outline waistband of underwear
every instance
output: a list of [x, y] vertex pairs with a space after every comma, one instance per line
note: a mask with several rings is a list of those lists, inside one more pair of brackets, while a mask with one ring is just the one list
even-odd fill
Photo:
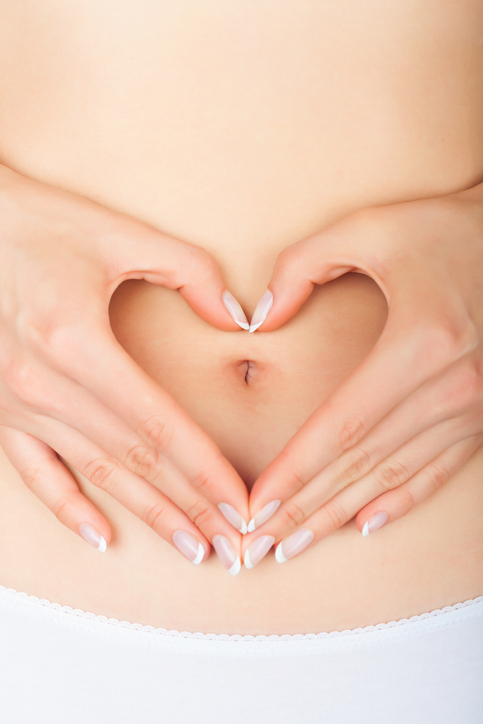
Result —
[[[19, 605], [27, 603], [74, 617], [128, 630], [153, 634], [163, 637], [212, 641], [251, 642], [282, 642], [311, 641], [351, 636], [392, 629], [401, 629], [415, 623], [438, 618], [439, 622], [443, 623], [441, 618], [470, 607], [475, 607], [483, 613], [483, 595], [448, 606], [410, 617], [358, 628], [316, 633], [296, 634], [251, 635], [229, 634], [221, 634], [181, 631], [156, 627], [112, 618], [63, 605], [0, 585], [0, 598]], [[472, 609], [475, 614], [477, 609]]]

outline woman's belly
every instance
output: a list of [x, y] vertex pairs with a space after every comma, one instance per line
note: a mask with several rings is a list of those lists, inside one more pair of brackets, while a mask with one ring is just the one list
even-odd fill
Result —
[[[7, 463], [3, 463], [0, 484], [0, 583], [53, 601], [116, 618], [168, 628], [218, 633], [305, 633], [352, 628], [410, 616], [483, 594], [483, 487], [481, 483], [482, 450], [443, 489], [404, 518], [364, 539], [352, 521], [298, 558], [280, 566], [271, 554], [252, 570], [243, 569], [235, 579], [228, 575], [214, 554], [197, 569], [112, 498], [83, 479], [81, 488], [111, 522], [113, 537], [106, 553], [102, 556], [61, 525], [30, 493]], [[223, 333], [197, 318], [178, 294], [140, 282], [127, 282], [114, 297], [112, 316], [113, 329], [130, 354], [177, 400], [212, 437], [249, 486], [315, 408], [367, 353], [383, 327], [387, 308], [381, 292], [369, 278], [353, 274], [318, 289], [294, 319], [277, 332], [267, 334]]]
[[[25, 8], [0, 2], [1, 161], [18, 171], [84, 195], [209, 250], [219, 263], [228, 286], [250, 314], [267, 284], [276, 255], [286, 246], [358, 207], [446, 193], [478, 183], [483, 166], [482, 58], [478, 43], [483, 23], [477, 2], [463, 5], [394, 4], [383, 9], [377, 4], [348, 3], [338, 9], [311, 3], [257, 5], [256, 17], [248, 7], [214, 3], [201, 11], [188, 3], [176, 11], [157, 4], [112, 6], [87, 3], [66, 17], [60, 3]], [[405, 517], [364, 540], [352, 522], [283, 567], [270, 555], [254, 569], [230, 578], [214, 555], [197, 569], [113, 499], [84, 480], [78, 483], [110, 521], [114, 537], [103, 556], [54, 520], [3, 459], [0, 481], [0, 583], [51, 600], [114, 617], [167, 628], [235, 633], [303, 633], [356, 627], [406, 617], [480, 595], [483, 591], [482, 450], [444, 488]], [[132, 281], [119, 288], [110, 307], [114, 331], [127, 350], [209, 433], [249, 486], [317, 406], [367, 354], [383, 328], [387, 306], [374, 282], [357, 274], [319, 288], [290, 323], [272, 334], [222, 333], [197, 318], [177, 293]]]

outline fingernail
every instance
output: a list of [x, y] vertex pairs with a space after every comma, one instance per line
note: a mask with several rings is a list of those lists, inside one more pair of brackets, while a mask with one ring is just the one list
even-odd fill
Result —
[[382, 527], [386, 523], [388, 519], [387, 513], [383, 512], [379, 512], [367, 520], [363, 527], [362, 532], [362, 536], [365, 537]]
[[298, 528], [296, 531], [284, 540], [280, 542], [276, 549], [275, 555], [277, 562], [282, 563], [294, 557], [307, 547], [315, 537], [313, 531], [305, 528]]
[[249, 329], [248, 321], [244, 313], [242, 308], [239, 303], [231, 293], [227, 290], [225, 290], [222, 295], [222, 299], [225, 306], [228, 312], [229, 312], [233, 319], [242, 329], [247, 330]]
[[106, 541], [103, 536], [99, 534], [97, 530], [91, 525], [86, 523], [82, 523], [79, 528], [80, 535], [91, 545], [101, 552], [105, 552], [107, 547]]
[[235, 552], [231, 543], [225, 536], [219, 535], [215, 535], [212, 540], [212, 544], [216, 552], [222, 563], [229, 573], [234, 576], [238, 574], [241, 568], [240, 557]]
[[250, 532], [254, 531], [258, 527], [259, 527], [269, 519], [276, 511], [281, 504], [281, 500], [276, 500], [268, 503], [249, 521], [247, 530]]
[[266, 555], [275, 542], [275, 537], [267, 535], [266, 536], [262, 536], [254, 541], [249, 547], [244, 555], [244, 564], [246, 568], [251, 569]]
[[273, 293], [268, 289], [261, 298], [258, 303], [253, 314], [249, 328], [249, 332], [251, 333], [258, 329], [265, 320], [273, 304]]
[[224, 516], [238, 531], [244, 535], [247, 533], [248, 529], [246, 521], [242, 517], [236, 510], [234, 507], [229, 504], [223, 502], [218, 504], [218, 507]]
[[183, 530], [178, 530], [173, 533], [172, 540], [180, 552], [189, 560], [197, 566], [203, 559], [205, 551], [201, 543], [192, 535], [188, 532]]

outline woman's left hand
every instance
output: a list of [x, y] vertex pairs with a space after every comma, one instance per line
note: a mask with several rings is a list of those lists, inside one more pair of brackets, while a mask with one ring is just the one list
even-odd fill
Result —
[[252, 519], [249, 531], [258, 530], [244, 540], [245, 562], [251, 568], [277, 541], [276, 558], [282, 563], [331, 533], [358, 514], [355, 523], [363, 535], [401, 517], [436, 490], [467, 461], [483, 440], [483, 183], [471, 189], [437, 198], [363, 209], [285, 249], [277, 260], [269, 288], [252, 318], [252, 324], [270, 332], [290, 319], [315, 287], [353, 270], [371, 276], [381, 288], [388, 302], [388, 315], [384, 330], [369, 355], [311, 416], [259, 478], [251, 491], [250, 504]]

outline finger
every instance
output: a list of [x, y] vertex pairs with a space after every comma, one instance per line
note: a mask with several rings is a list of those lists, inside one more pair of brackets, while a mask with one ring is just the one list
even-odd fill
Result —
[[196, 314], [214, 326], [227, 331], [248, 330], [247, 318], [238, 302], [226, 288], [218, 266], [213, 257], [204, 249], [167, 235], [145, 224], [123, 217], [123, 223], [119, 230], [119, 235], [113, 256], [113, 237], [108, 237], [104, 241], [105, 246], [101, 251], [111, 270], [111, 280], [108, 291], [110, 296], [121, 282], [130, 278], [140, 279], [172, 289], [177, 289]]
[[[272, 331], [292, 318], [311, 293], [315, 284], [324, 284], [352, 271], [363, 273], [374, 279], [389, 300], [389, 291], [382, 275], [378, 271], [381, 259], [381, 249], [387, 250], [388, 243], [383, 226], [371, 209], [363, 209], [287, 247], [278, 255], [267, 291], [272, 295], [271, 304], [267, 304], [270, 295], [265, 294], [255, 309], [249, 330]], [[384, 238], [385, 244], [383, 248], [379, 242]]]
[[29, 489], [51, 510], [60, 522], [75, 533], [80, 535], [99, 551], [104, 552], [111, 538], [110, 526], [107, 521], [95, 507], [80, 491], [73, 477], [49, 446], [28, 434], [3, 426], [0, 429], [0, 442], [7, 457]]
[[[327, 465], [360, 441], [389, 412], [430, 377], [440, 372], [465, 353], [465, 342], [440, 308], [440, 295], [434, 293], [430, 281], [418, 278], [418, 264], [411, 258], [406, 265], [396, 265], [405, 280], [395, 279], [393, 258], [397, 251], [392, 239], [398, 236], [382, 208], [362, 210], [288, 248], [281, 256], [269, 286], [273, 293], [273, 303], [262, 329], [269, 330], [278, 326], [293, 313], [310, 292], [314, 284], [324, 283], [348, 271], [359, 271], [372, 277], [381, 288], [389, 304], [389, 313], [383, 333], [369, 355], [329, 397], [290, 441], [279, 456], [267, 468], [252, 489], [250, 503], [252, 528], [261, 511], [268, 505], [287, 498]], [[425, 296], [414, 297], [411, 291], [422, 282]], [[410, 274], [411, 284], [406, 283]]]
[[[237, 512], [242, 520], [242, 526], [248, 515], [248, 496], [246, 487], [238, 474], [210, 438], [174, 400], [161, 389], [144, 373], [139, 371], [132, 359], [121, 348], [105, 344], [102, 361], [96, 371], [92, 369], [86, 382], [103, 404], [119, 415], [146, 444], [169, 459], [184, 475], [193, 487], [207, 499], [217, 505], [222, 502], [230, 504]], [[136, 456], [140, 454], [142, 461], [145, 451], [142, 446], [137, 450], [126, 451], [126, 464], [129, 469], [136, 468]], [[125, 395], [119, 396], [119, 389], [125, 390]], [[107, 382], [110, 369], [112, 378]]]
[[425, 348], [410, 336], [392, 336], [392, 328], [387, 327], [368, 356], [310, 417], [256, 481], [251, 491], [250, 502], [251, 527], [257, 524], [256, 518], [261, 510], [274, 501], [286, 500], [328, 465], [359, 443], [384, 417], [423, 383], [429, 372], [421, 357]]
[[[434, 460], [445, 452], [459, 435], [461, 440], [468, 435], [468, 423], [456, 420], [442, 422], [411, 440], [378, 465], [368, 475], [348, 486], [336, 485], [328, 494], [320, 484], [320, 476], [316, 476], [304, 489], [281, 505], [276, 514], [258, 531], [258, 535], [272, 536], [275, 541], [284, 540], [284, 546], [280, 550], [279, 557], [287, 559], [299, 553], [297, 545], [300, 537], [305, 545], [310, 544], [309, 535], [306, 531], [310, 526], [310, 521], [317, 520], [318, 529], [311, 529], [316, 541], [335, 531], [354, 516], [362, 507], [379, 496], [383, 492], [397, 488], [405, 483], [426, 466], [429, 461]], [[244, 546], [251, 546], [251, 539], [244, 542]], [[295, 529], [295, 538], [291, 538]], [[298, 553], [293, 553], [294, 546]]]
[[[95, 353], [84, 351], [83, 362], [75, 362], [78, 373], [88, 377], [90, 386], [98, 388], [104, 398], [99, 400], [78, 382], [58, 374], [47, 368], [22, 372], [15, 394], [25, 407], [36, 409], [63, 422], [67, 427], [77, 430], [129, 470], [155, 484], [163, 473], [163, 456], [168, 458], [183, 474], [198, 492], [198, 496], [218, 507], [239, 532], [247, 532], [248, 496], [246, 487], [240, 477], [211, 440], [181, 408], [139, 368], [116, 341], [107, 343], [104, 339], [97, 345], [93, 342]], [[39, 437], [45, 438], [43, 427], [39, 427]], [[67, 354], [74, 365], [72, 350]], [[54, 439], [52, 447], [58, 451]], [[57, 394], [50, 394], [54, 388]]]
[[[451, 368], [422, 386], [389, 413], [355, 446], [346, 451], [313, 479], [324, 497], [319, 499], [319, 506], [340, 490], [367, 475], [380, 463], [388, 458], [404, 444], [426, 430], [445, 420], [460, 418], [478, 402], [481, 391], [481, 385], [474, 373], [474, 367], [471, 356], [467, 356]], [[426, 460], [421, 460], [421, 466], [439, 451], [433, 450], [425, 441], [421, 450], [423, 455], [427, 455]], [[434, 439], [435, 444], [447, 447], [455, 441], [451, 431], [448, 436]], [[462, 428], [458, 422], [457, 434], [462, 437], [470, 433], [470, 428]], [[395, 476], [397, 469], [397, 459], [394, 463], [394, 470], [387, 468], [387, 476]], [[311, 486], [312, 482], [305, 484]]]
[[[367, 500], [367, 496], [361, 495], [362, 489], [357, 488], [357, 496], [350, 488], [346, 488], [335, 498], [307, 519], [302, 526], [278, 545], [276, 549], [276, 558], [278, 562], [283, 562], [297, 556], [308, 548], [334, 532], [354, 517], [363, 499]], [[405, 498], [406, 513], [417, 503], [425, 499], [441, 486], [467, 461], [478, 445], [474, 442], [461, 441], [450, 448], [410, 479], [407, 483], [391, 493], [399, 495], [400, 501]], [[382, 527], [383, 516], [379, 516], [376, 522], [377, 526]], [[384, 512], [378, 506], [378, 512]]]
[[[125, 469], [119, 462], [85, 437], [55, 421], [45, 419], [38, 425], [48, 442], [70, 464], [92, 483], [112, 496], [149, 526], [170, 544], [174, 544], [188, 558], [187, 551], [193, 554], [192, 562], [199, 563], [207, 557], [211, 542], [225, 566], [234, 576], [239, 570], [240, 533], [236, 532], [218, 508], [202, 497], [166, 459], [162, 464], [162, 472], [155, 485]], [[201, 558], [199, 543], [204, 551]], [[184, 532], [180, 537], [179, 531]]]
[[[408, 478], [405, 483], [375, 498], [373, 493], [380, 488], [374, 480], [362, 481], [346, 488], [304, 521], [303, 528], [309, 530], [314, 534], [309, 544], [315, 543], [334, 532], [360, 512], [370, 508], [374, 513], [385, 512], [381, 507], [381, 500], [391, 497], [400, 502], [400, 517], [408, 512], [418, 503], [426, 499], [446, 482], [461, 468], [483, 441], [483, 436], [479, 435], [459, 441], [437, 456], [429, 463]], [[380, 527], [384, 524], [382, 516], [373, 523]], [[363, 525], [360, 516], [358, 527], [362, 533]], [[283, 552], [290, 552], [290, 547], [283, 546]]]
[[[418, 434], [444, 420], [459, 416], [476, 405], [481, 397], [481, 379], [476, 367], [474, 355], [469, 353], [449, 368], [420, 386], [378, 422], [362, 439], [345, 451], [328, 465], [319, 481], [326, 492], [333, 494], [335, 485], [339, 489], [359, 479], [407, 441]], [[285, 487], [280, 483], [277, 490], [275, 481], [271, 482], [273, 494], [265, 480], [257, 483], [252, 491], [250, 504], [252, 509], [261, 510], [276, 493], [281, 501], [289, 497], [306, 484], [310, 475], [299, 473], [291, 480], [285, 477]], [[257, 501], [258, 484], [262, 484], [261, 497]], [[255, 516], [255, 522], [250, 521], [252, 531], [258, 520]], [[455, 441], [449, 440], [448, 445]]]
[[483, 442], [483, 436], [479, 435], [458, 442], [426, 466], [403, 485], [393, 490], [384, 493], [366, 505], [357, 513], [356, 520], [357, 527], [364, 537], [386, 525], [404, 516], [418, 504], [424, 501], [434, 492], [440, 488], [464, 465]]
[[[440, 422], [463, 416], [478, 404], [481, 394], [481, 383], [475, 373], [472, 357], [469, 355], [447, 370], [431, 379], [420, 387], [389, 413], [355, 446], [345, 452], [326, 468], [326, 479], [329, 485], [336, 481], [339, 489], [363, 477], [379, 463], [409, 440]], [[448, 444], [455, 441], [448, 440]]]

